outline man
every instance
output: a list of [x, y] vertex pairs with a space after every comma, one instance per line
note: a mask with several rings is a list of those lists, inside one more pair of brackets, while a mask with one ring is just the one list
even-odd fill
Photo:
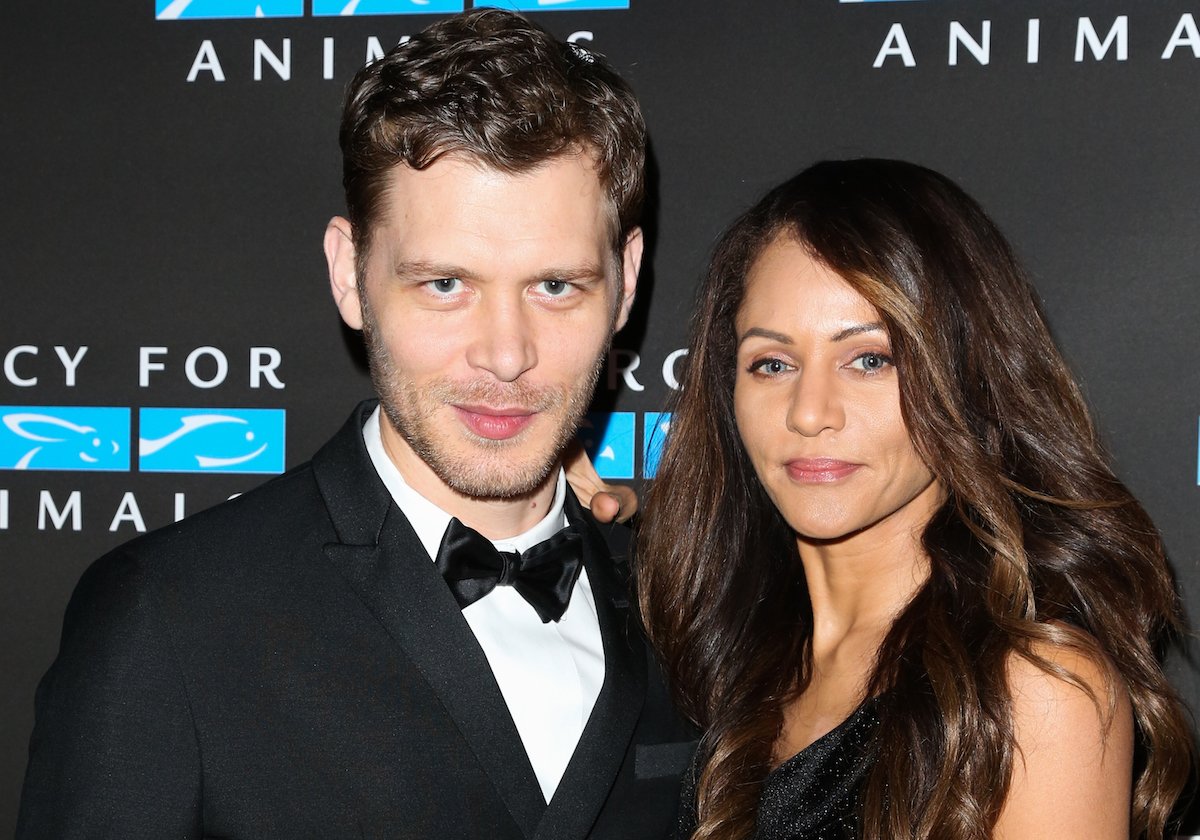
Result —
[[588, 403], [613, 331], [624, 323], [632, 304], [643, 243], [636, 221], [642, 194], [644, 128], [630, 89], [601, 61], [508, 12], [483, 10], [440, 22], [359, 73], [348, 94], [341, 133], [348, 217], [331, 220], [324, 240], [334, 298], [346, 323], [363, 330], [380, 405], [364, 404], [312, 461], [240, 498], [123, 547], [88, 569], [68, 607], [60, 656], [38, 689], [37, 717], [18, 830], [18, 837], [223, 838], [322, 837], [636, 838], [662, 836], [672, 819], [690, 734], [675, 716], [631, 616], [614, 526], [597, 527], [565, 484], [559, 458]]

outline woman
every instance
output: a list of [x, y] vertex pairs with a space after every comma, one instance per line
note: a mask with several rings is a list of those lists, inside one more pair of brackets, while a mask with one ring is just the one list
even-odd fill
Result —
[[685, 376], [656, 481], [648, 494], [639, 548], [639, 595], [648, 634], [660, 653], [684, 711], [703, 729], [682, 836], [721, 838], [1159, 838], [1190, 768], [1190, 729], [1155, 656], [1166, 634], [1179, 630], [1179, 608], [1157, 533], [1143, 509], [1108, 468], [1082, 398], [1046, 328], [1033, 291], [1000, 233], [975, 202], [942, 175], [902, 161], [860, 160], [817, 164], [776, 189], [734, 224], [718, 247], [701, 291]]

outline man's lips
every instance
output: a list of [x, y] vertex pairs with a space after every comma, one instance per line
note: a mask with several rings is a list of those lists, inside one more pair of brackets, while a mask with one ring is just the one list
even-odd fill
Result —
[[496, 407], [472, 405], [454, 405], [453, 409], [464, 424], [475, 434], [488, 439], [503, 440], [516, 436], [537, 416], [535, 411], [521, 407]]
[[830, 458], [800, 458], [786, 462], [785, 467], [790, 478], [794, 481], [801, 483], [829, 483], [838, 481], [848, 477], [858, 470], [863, 465]]

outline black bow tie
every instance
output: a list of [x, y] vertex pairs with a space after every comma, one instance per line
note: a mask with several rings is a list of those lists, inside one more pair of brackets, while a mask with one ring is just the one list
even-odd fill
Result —
[[510, 585], [532, 606], [543, 622], [558, 621], [566, 610], [575, 583], [582, 568], [582, 540], [574, 527], [567, 527], [548, 540], [535, 545], [523, 553], [501, 552], [486, 538], [453, 517], [440, 545], [435, 563], [462, 609], [487, 595], [498, 585]]

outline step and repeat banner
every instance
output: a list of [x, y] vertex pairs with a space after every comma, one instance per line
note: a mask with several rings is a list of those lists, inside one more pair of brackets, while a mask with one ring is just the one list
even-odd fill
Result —
[[[0, 326], [0, 836], [12, 833], [30, 731], [34, 688], [56, 652], [61, 616], [74, 583], [90, 561], [125, 540], [214, 504], [306, 460], [371, 390], [358, 335], [343, 328], [330, 298], [320, 244], [326, 220], [343, 211], [337, 133], [341, 94], [355, 69], [440, 15], [484, 4], [460, 0], [135, 0], [119, 3], [73, 2], [0, 5], [0, 148], [4, 157]], [[605, 476], [641, 481], [656, 468], [655, 435], [670, 428], [664, 403], [677, 385], [694, 288], [712, 243], [726, 224], [770, 186], [821, 157], [884, 156], [914, 160], [949, 174], [982, 202], [1014, 242], [1037, 285], [1057, 337], [1084, 387], [1119, 471], [1162, 528], [1189, 611], [1200, 612], [1200, 342], [1200, 1], [844, 0], [507, 0], [561, 36], [607, 55], [641, 95], [652, 139], [649, 251], [635, 317], [617, 338], [584, 436]], [[1171, 673], [1192, 707], [1200, 705], [1198, 671], [1176, 654]]]

